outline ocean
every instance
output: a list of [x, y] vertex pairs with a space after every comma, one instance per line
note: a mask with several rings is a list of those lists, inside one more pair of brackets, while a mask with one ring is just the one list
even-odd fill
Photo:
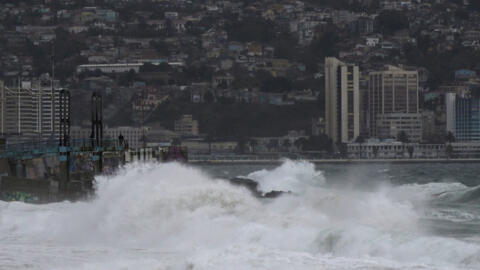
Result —
[[[281, 165], [212, 165], [198, 166], [173, 163], [165, 164], [129, 164], [114, 175], [97, 177], [95, 198], [88, 201], [51, 203], [39, 205], [0, 201], [0, 269], [243, 269], [433, 269], [480, 269], [480, 166], [476, 164], [407, 164], [315, 165], [311, 163], [285, 160]], [[257, 198], [245, 187], [235, 186], [224, 180], [239, 176], [256, 180], [260, 191], [291, 191], [276, 198]]]

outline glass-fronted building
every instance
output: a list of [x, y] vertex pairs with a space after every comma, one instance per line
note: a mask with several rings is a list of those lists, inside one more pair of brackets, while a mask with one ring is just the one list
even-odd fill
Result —
[[466, 98], [458, 97], [457, 95], [455, 102], [455, 130], [454, 134], [457, 141], [465, 141], [480, 140], [480, 99]]

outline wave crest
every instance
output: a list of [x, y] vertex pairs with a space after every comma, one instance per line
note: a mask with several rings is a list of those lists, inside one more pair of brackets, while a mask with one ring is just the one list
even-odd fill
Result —
[[[328, 187], [324, 176], [312, 163], [286, 161], [274, 170], [262, 170], [248, 174], [248, 178], [255, 179], [263, 191], [279, 190], [295, 192], [293, 196], [284, 196], [271, 200], [260, 200], [244, 187], [232, 185], [227, 181], [210, 177], [199, 169], [174, 163], [166, 164], [134, 164], [126, 166], [113, 177], [98, 177], [97, 196], [93, 201], [73, 203], [64, 202], [46, 205], [28, 205], [20, 203], [0, 204], [0, 241], [7, 247], [15, 247], [22, 243], [26, 246], [50, 244], [65, 247], [99, 246], [119, 249], [124, 253], [146, 256], [141, 250], [150, 251], [155, 259], [176, 261], [170, 265], [198, 269], [263, 269], [277, 266], [281, 269], [290, 269], [281, 265], [313, 269], [320, 265], [328, 269], [354, 268], [352, 264], [375, 268], [412, 269], [416, 266], [451, 269], [480, 265], [475, 259], [480, 251], [480, 245], [448, 238], [436, 237], [425, 233], [418, 224], [422, 213], [418, 211], [418, 201], [408, 195], [414, 190], [425, 196], [438, 188], [419, 186], [384, 187], [371, 191], [360, 191], [353, 188]], [[92, 265], [104, 265], [105, 258], [97, 254]], [[51, 256], [58, 256], [59, 247]], [[23, 259], [27, 262], [34, 252]], [[133, 268], [131, 259], [127, 265]]]

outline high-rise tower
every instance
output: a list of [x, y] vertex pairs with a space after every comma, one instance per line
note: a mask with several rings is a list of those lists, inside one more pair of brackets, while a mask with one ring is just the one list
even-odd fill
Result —
[[360, 135], [360, 103], [359, 80], [359, 70], [358, 66], [344, 63], [333, 57], [327, 57], [325, 60], [325, 95], [326, 93], [325, 103], [326, 133], [336, 143], [346, 143], [354, 140]]

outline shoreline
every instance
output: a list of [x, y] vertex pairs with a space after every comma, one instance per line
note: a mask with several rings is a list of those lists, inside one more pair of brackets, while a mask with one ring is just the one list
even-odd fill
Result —
[[[471, 158], [467, 159], [304, 159], [292, 160], [295, 161], [305, 161], [310, 162], [316, 164], [376, 164], [395, 163], [399, 164], [418, 163], [475, 163], [480, 162], [480, 158]], [[259, 160], [243, 160], [239, 159], [237, 160], [233, 159], [231, 160], [189, 160], [188, 163], [195, 164], [218, 165], [245, 164], [278, 164], [282, 163], [286, 159]]]

